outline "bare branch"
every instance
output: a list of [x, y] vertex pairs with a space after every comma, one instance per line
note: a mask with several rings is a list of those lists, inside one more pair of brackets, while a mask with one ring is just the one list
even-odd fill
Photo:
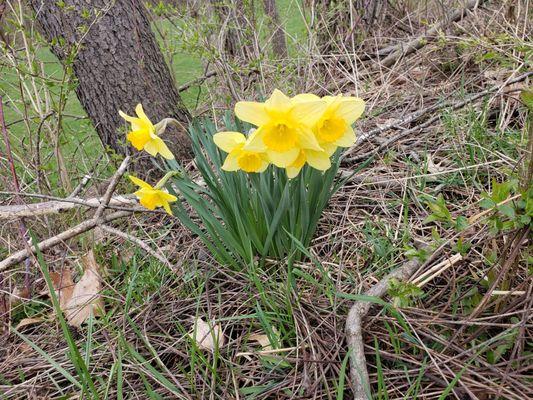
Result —
[[[102, 216], [99, 220], [95, 218], [85, 221], [57, 235], [38, 243], [38, 247], [41, 252], [55, 246], [65, 241], [90, 230], [99, 225], [99, 223], [107, 223], [117, 219], [131, 215], [131, 212], [125, 211], [119, 211], [114, 213]], [[31, 254], [35, 254], [37, 251], [35, 246], [30, 246], [29, 249], [21, 250], [11, 255], [2, 261], [0, 263], [0, 272], [22, 261]]]

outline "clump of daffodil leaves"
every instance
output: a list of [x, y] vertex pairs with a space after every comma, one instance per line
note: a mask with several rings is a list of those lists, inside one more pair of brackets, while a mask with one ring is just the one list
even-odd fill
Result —
[[[265, 102], [240, 101], [235, 106], [235, 120], [228, 111], [224, 119], [226, 131], [220, 132], [210, 120], [194, 120], [189, 127], [196, 166], [200, 176], [192, 177], [176, 160], [160, 136], [171, 119], [166, 119], [155, 125], [149, 120], [140, 104], [136, 108], [137, 118], [119, 113], [132, 126], [127, 138], [137, 150], [143, 150], [154, 156], [161, 155], [165, 161], [162, 169], [168, 173], [155, 187], [131, 175], [129, 179], [140, 188], [135, 193], [141, 204], [151, 210], [160, 207], [179, 218], [183, 224], [200, 237], [205, 245], [219, 262], [238, 267], [249, 264], [255, 260], [282, 259], [296, 260], [306, 254], [322, 213], [334, 193], [341, 187], [345, 180], [336, 178], [342, 149], [352, 146], [357, 138], [352, 125], [363, 113], [366, 104], [361, 98], [344, 96], [326, 96], [321, 98], [312, 94], [300, 94], [290, 98], [277, 89]], [[186, 211], [185, 203], [195, 212]]]

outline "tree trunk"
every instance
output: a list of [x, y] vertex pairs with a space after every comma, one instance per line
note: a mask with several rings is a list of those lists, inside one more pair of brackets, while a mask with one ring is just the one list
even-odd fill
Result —
[[[47, 40], [52, 44], [52, 52], [67, 66], [71, 65], [78, 82], [76, 90], [77, 96], [92, 122], [104, 146], [120, 154], [131, 152], [126, 143], [124, 130], [117, 129], [127, 126], [118, 114], [119, 109], [133, 116], [136, 104], [142, 103], [146, 113], [154, 124], [164, 117], [174, 117], [186, 126], [190, 119], [190, 115], [184, 106], [151, 28], [144, 6], [140, 0], [65, 0], [61, 2], [49, 0], [29, 0]], [[168, 129], [163, 137], [178, 159], [190, 158], [190, 141], [185, 129]], [[145, 161], [137, 165], [147, 166]]]
[[275, 56], [279, 58], [283, 58], [287, 57], [287, 47], [285, 33], [281, 24], [279, 15], [275, 0], [263, 0], [265, 14], [269, 17], [272, 31], [271, 36], [272, 49]]

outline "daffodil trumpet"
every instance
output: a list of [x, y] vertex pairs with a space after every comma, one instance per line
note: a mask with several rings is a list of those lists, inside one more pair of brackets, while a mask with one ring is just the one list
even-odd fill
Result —
[[131, 143], [133, 147], [140, 151], [144, 150], [152, 156], [156, 156], [158, 154], [167, 159], [174, 159], [174, 156], [165, 143], [157, 134], [163, 133], [171, 119], [165, 119], [159, 124], [155, 126], [152, 123], [145, 113], [141, 104], [138, 104], [135, 109], [136, 117], [130, 116], [119, 110], [119, 114], [122, 118], [131, 123], [131, 131], [128, 132], [127, 136], [127, 140]]

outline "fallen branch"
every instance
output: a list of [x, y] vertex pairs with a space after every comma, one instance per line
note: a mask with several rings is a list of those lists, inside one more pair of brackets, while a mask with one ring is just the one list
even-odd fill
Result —
[[438, 33], [449, 24], [459, 21], [470, 11], [476, 8], [481, 4], [488, 0], [469, 0], [466, 4], [464, 8], [455, 11], [446, 18], [434, 26], [425, 33], [410, 41], [405, 44], [402, 43], [376, 66], [390, 67], [404, 57], [420, 49], [430, 42], [438, 38]]
[[[40, 251], [44, 251], [74, 237], [97, 227], [98, 225], [108, 223], [114, 220], [131, 215], [133, 213], [126, 211], [120, 211], [100, 217], [100, 221], [94, 218], [83, 222], [74, 227], [67, 230], [55, 236], [37, 243]], [[35, 254], [37, 251], [35, 246], [30, 246], [28, 249], [21, 250], [7, 257], [7, 258], [0, 262], [0, 272], [22, 261], [31, 254]]]
[[120, 211], [106, 215], [102, 215], [106, 207], [110, 202], [113, 192], [121, 177], [125, 172], [131, 157], [126, 157], [121, 164], [113, 176], [104, 196], [103, 199], [98, 206], [94, 216], [89, 220], [84, 221], [76, 226], [48, 239], [41, 241], [36, 245], [28, 246], [24, 249], [17, 252], [9, 256], [0, 263], [0, 272], [22, 261], [31, 255], [36, 253], [38, 248], [40, 252], [46, 250], [96, 227], [105, 224], [114, 220], [120, 218], [130, 215], [131, 211]]
[[[79, 199], [80, 198], [69, 198], [38, 203], [32, 203], [20, 205], [16, 205], [0, 206], [0, 219], [8, 219], [26, 217], [33, 217], [52, 214], [56, 214], [83, 206], [91, 208], [97, 208], [102, 204], [103, 198]], [[142, 211], [145, 210], [139, 207], [126, 208], [126, 206], [138, 204], [133, 197], [117, 196], [113, 196], [105, 208], [118, 209], [124, 211]]]
[[[356, 301], [352, 306], [349, 312], [345, 327], [346, 333], [346, 338], [350, 355], [350, 374], [355, 400], [366, 400], [369, 398], [365, 389], [370, 388], [370, 383], [366, 363], [362, 330], [362, 321], [371, 308], [372, 303], [365, 301]], [[380, 298], [386, 294], [389, 287], [389, 283], [391, 279], [396, 279], [401, 281], [405, 281], [411, 277], [422, 264], [418, 259], [413, 259], [389, 274], [365, 293], [365, 296], [370, 296]]]

